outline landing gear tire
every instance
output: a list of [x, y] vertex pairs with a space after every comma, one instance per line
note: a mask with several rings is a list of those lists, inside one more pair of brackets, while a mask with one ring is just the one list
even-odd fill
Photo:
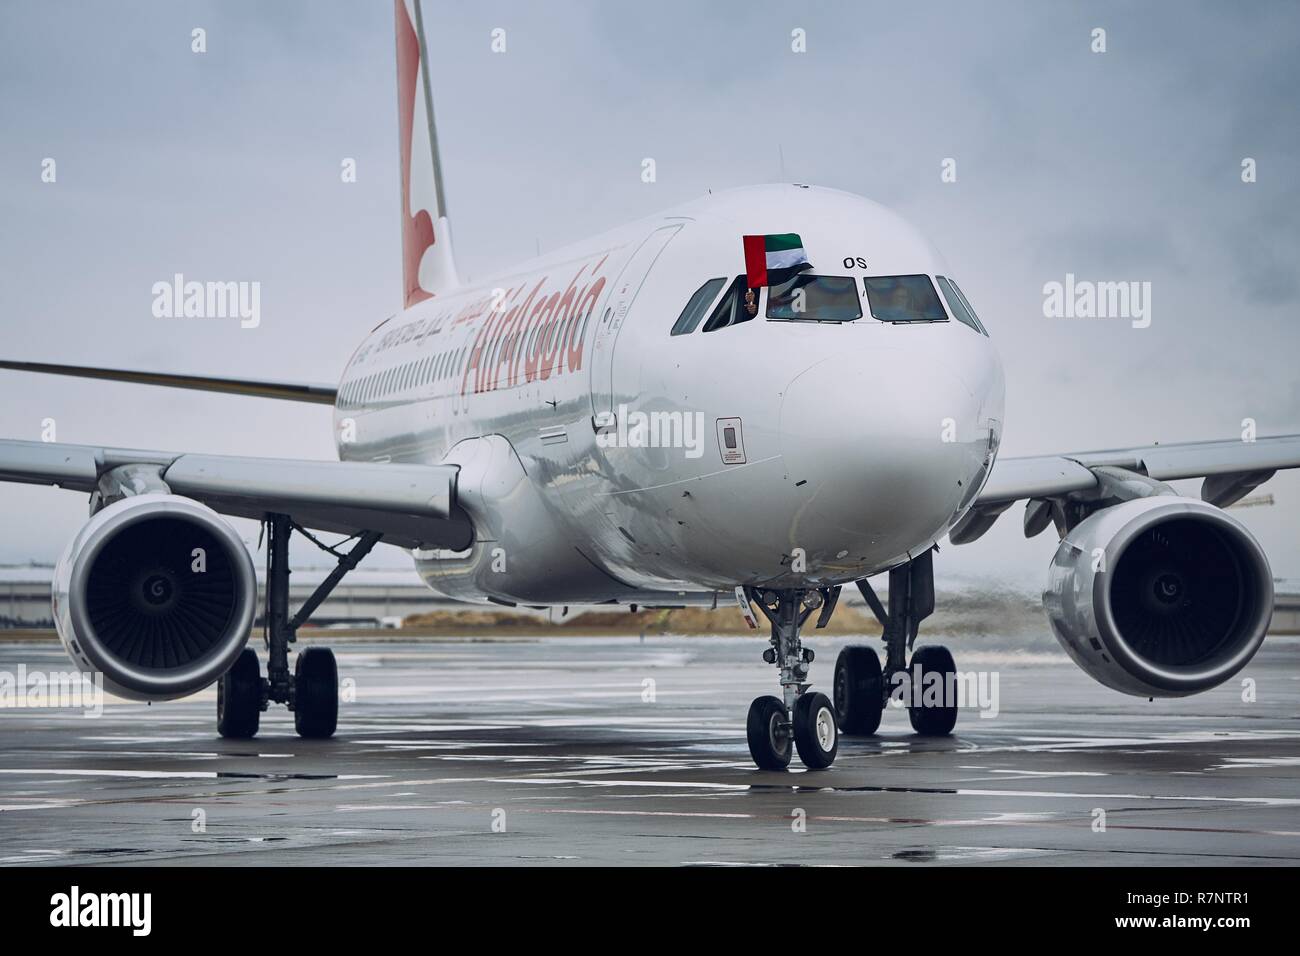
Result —
[[217, 722], [219, 734], [226, 739], [250, 739], [258, 733], [262, 700], [262, 684], [259, 661], [253, 648], [245, 647], [227, 673], [217, 682]]
[[810, 769], [824, 769], [832, 764], [837, 753], [839, 732], [833, 704], [825, 695], [817, 692], [805, 692], [798, 699], [795, 705], [793, 719], [795, 744], [801, 760]]
[[876, 651], [869, 646], [853, 645], [842, 649], [838, 655], [834, 675], [834, 707], [840, 730], [843, 734], [865, 736], [875, 734], [881, 722], [884, 702], [882, 669]]
[[[908, 706], [909, 716], [913, 729], [919, 734], [925, 736], [945, 736], [951, 734], [957, 719], [957, 702], [944, 699], [945, 706]], [[956, 686], [952, 678], [956, 673], [955, 662], [949, 650], [943, 646], [925, 646], [918, 649], [912, 654], [909, 673], [914, 676], [919, 666], [922, 676], [933, 672], [942, 675], [943, 681], [942, 685], [944, 697]], [[922, 687], [912, 686], [911, 691], [914, 700], [924, 695], [924, 677]]]
[[305, 649], [298, 654], [295, 666], [294, 698], [295, 728], [299, 736], [306, 738], [329, 738], [335, 733], [338, 713], [338, 688], [337, 665], [332, 651], [327, 648], [314, 647]]
[[750, 706], [747, 718], [747, 740], [752, 759], [759, 768], [765, 770], [785, 770], [791, 761], [793, 749], [787, 725], [788, 719], [784, 703], [774, 696], [765, 696], [754, 699]]

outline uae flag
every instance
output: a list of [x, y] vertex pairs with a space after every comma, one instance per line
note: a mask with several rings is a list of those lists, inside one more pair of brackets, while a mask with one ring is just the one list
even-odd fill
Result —
[[742, 236], [748, 286], [754, 288], [779, 285], [787, 282], [800, 272], [811, 267], [798, 234], [789, 233], [768, 235], [746, 235]]

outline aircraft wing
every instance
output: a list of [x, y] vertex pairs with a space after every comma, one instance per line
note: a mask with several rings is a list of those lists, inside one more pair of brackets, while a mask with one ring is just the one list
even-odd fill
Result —
[[137, 494], [153, 491], [168, 491], [200, 501], [222, 514], [258, 519], [269, 513], [285, 513], [303, 527], [348, 534], [370, 531], [381, 533], [383, 542], [405, 547], [437, 547], [459, 550], [468, 546], [472, 538], [470, 522], [456, 506], [457, 466], [301, 460], [208, 455], [0, 439], [0, 481], [50, 485], [85, 492]]
[[0, 369], [135, 383], [303, 402], [333, 405], [336, 399], [336, 389], [333, 385], [207, 376], [8, 360], [0, 360]]
[[1040, 505], [1108, 496], [1116, 482], [1127, 483], [1132, 494], [1149, 494], [1159, 482], [1202, 477], [1201, 499], [1220, 507], [1230, 505], [1273, 476], [1277, 470], [1300, 467], [1300, 434], [1241, 440], [1211, 441], [1138, 447], [997, 460], [983, 489], [968, 514], [954, 528], [949, 539], [957, 545], [980, 538], [1002, 512], [1021, 499], [1029, 500], [1025, 523], [1027, 536], [1042, 530], [1042, 523], [1033, 519]]

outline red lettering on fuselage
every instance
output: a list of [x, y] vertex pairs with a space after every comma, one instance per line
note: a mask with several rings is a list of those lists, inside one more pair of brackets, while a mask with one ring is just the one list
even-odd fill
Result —
[[[571, 277], [562, 291], [551, 286], [551, 275], [521, 280], [518, 285], [490, 290], [458, 307], [454, 306], [389, 329], [359, 351], [352, 365], [370, 364], [379, 353], [410, 343], [419, 348], [438, 336], [448, 336], [447, 346], [456, 356], [467, 352], [461, 372], [460, 394], [481, 393], [547, 380], [552, 376], [577, 372], [582, 370], [587, 323], [608, 283], [599, 273], [609, 259], [605, 253], [593, 265], [584, 262]], [[445, 339], [435, 339], [429, 351], [438, 351]], [[467, 325], [474, 326], [471, 334], [460, 329]]]
[[545, 292], [551, 276], [546, 275], [536, 281], [522, 301], [516, 301], [528, 283], [510, 289], [475, 315], [458, 316], [453, 325], [479, 317], [496, 304], [475, 335], [462, 376], [461, 394], [486, 392], [520, 385], [520, 369], [524, 384], [546, 379], [553, 375], [581, 371], [583, 361], [586, 322], [606, 285], [606, 278], [596, 275], [608, 259], [607, 255], [600, 258], [591, 272], [595, 280], [580, 288], [577, 283], [589, 266], [584, 263], [569, 281], [563, 292]]

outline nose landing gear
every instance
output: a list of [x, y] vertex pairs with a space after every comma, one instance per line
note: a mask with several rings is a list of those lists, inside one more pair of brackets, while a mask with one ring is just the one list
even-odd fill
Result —
[[779, 666], [782, 697], [764, 696], [752, 701], [747, 720], [747, 737], [751, 755], [760, 769], [786, 769], [795, 750], [808, 769], [823, 769], [833, 764], [838, 748], [839, 729], [832, 703], [823, 693], [809, 692], [808, 671], [815, 656], [812, 649], [801, 646], [800, 630], [810, 615], [820, 608], [819, 628], [827, 622], [838, 598], [839, 588], [811, 590], [765, 590], [746, 588], [746, 596], [758, 606], [771, 625], [771, 646], [763, 653], [764, 661]]

